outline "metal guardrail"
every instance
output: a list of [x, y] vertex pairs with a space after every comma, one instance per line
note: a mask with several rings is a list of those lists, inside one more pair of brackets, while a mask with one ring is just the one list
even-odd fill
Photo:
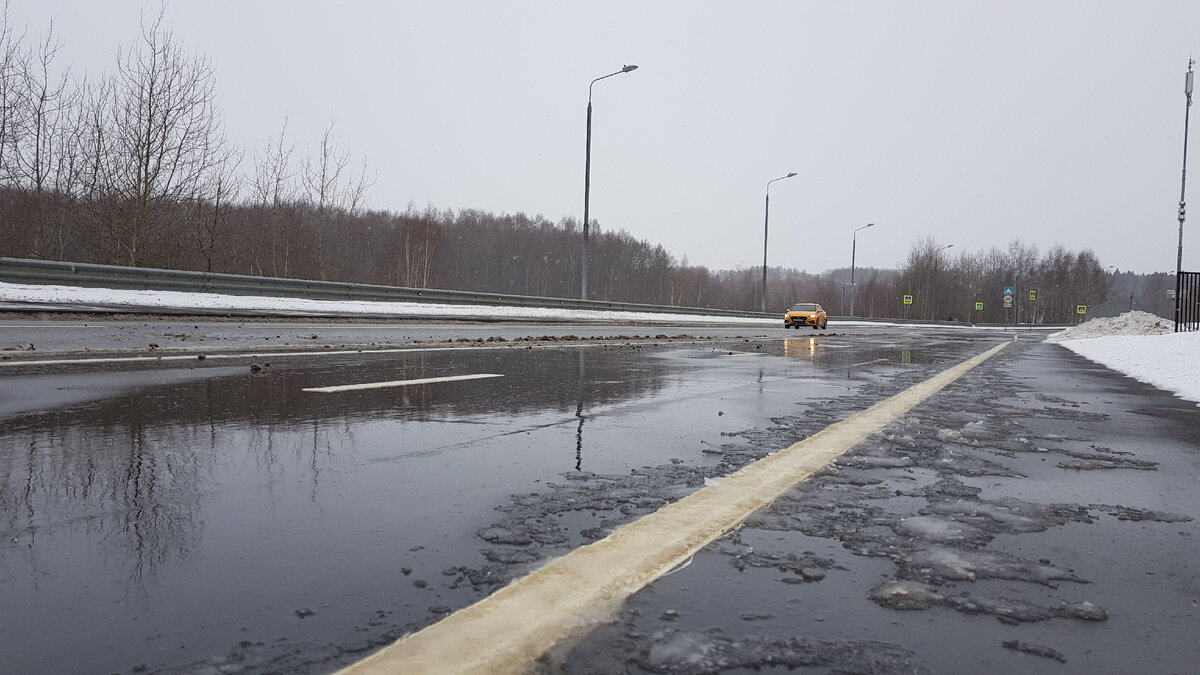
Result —
[[738, 311], [723, 309], [670, 306], [432, 289], [426, 289], [229, 274], [10, 258], [0, 257], [0, 282], [35, 285], [56, 285], [133, 290], [162, 290], [250, 296], [298, 298], [318, 300], [341, 300], [555, 308], [762, 318], [778, 319], [782, 314]]

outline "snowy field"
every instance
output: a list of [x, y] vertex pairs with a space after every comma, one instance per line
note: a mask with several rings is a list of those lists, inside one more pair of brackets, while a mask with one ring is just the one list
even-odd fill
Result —
[[1047, 342], [1057, 343], [1095, 362], [1161, 389], [1168, 390], [1187, 400], [1200, 403], [1200, 332], [1173, 333], [1174, 322], [1139, 310], [1115, 317], [1094, 319], [1048, 337]]

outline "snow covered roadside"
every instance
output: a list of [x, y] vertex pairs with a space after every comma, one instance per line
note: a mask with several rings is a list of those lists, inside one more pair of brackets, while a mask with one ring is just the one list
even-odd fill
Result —
[[[663, 324], [696, 324], [782, 327], [782, 311], [779, 319], [688, 314], [632, 312], [525, 307], [481, 306], [392, 302], [346, 301], [325, 301], [284, 298], [162, 291], [117, 290], [61, 286], [12, 284], [0, 282], [0, 310], [8, 303], [8, 309], [39, 310], [25, 305], [45, 305], [43, 309], [56, 307], [157, 308], [184, 311], [189, 309], [246, 313], [262, 312], [295, 316], [390, 317], [402, 319], [464, 318], [523, 321], [605, 322]], [[912, 321], [898, 322], [837, 318], [834, 327], [862, 326], [907, 328], [926, 325], [944, 329], [1012, 330], [1027, 327], [926, 324]], [[1034, 326], [1032, 330], [1041, 331], [1046, 327]]]
[[1075, 327], [1049, 336], [1045, 341], [1059, 344], [1095, 362], [1161, 389], [1173, 392], [1180, 397], [1200, 404], [1200, 332], [1173, 333], [1173, 322], [1145, 312], [1135, 311], [1111, 318], [1094, 319]]
[[285, 312], [291, 314], [353, 317], [438, 318], [460, 318], [465, 316], [498, 320], [526, 320], [620, 322], [671, 324], [706, 324], [774, 326], [782, 321], [747, 317], [527, 307], [476, 306], [396, 302], [340, 301], [230, 295], [168, 291], [119, 290], [60, 286], [27, 285], [0, 283], [0, 303], [26, 303], [115, 307], [152, 307], [179, 310], [229, 310], [241, 312]]

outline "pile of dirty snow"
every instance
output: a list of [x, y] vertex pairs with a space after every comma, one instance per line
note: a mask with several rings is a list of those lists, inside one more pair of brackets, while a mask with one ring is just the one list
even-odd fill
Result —
[[1061, 342], [1068, 340], [1091, 338], [1115, 335], [1158, 335], [1173, 332], [1174, 322], [1144, 311], [1130, 311], [1115, 317], [1095, 318], [1077, 326], [1051, 335], [1046, 338], [1047, 342]]
[[1200, 332], [1173, 332], [1174, 322], [1145, 312], [1136, 311], [1123, 314], [1119, 317], [1094, 319], [1075, 327], [1049, 336], [1045, 341], [1057, 343], [1092, 361], [1141, 381], [1171, 392], [1184, 399], [1200, 402]]

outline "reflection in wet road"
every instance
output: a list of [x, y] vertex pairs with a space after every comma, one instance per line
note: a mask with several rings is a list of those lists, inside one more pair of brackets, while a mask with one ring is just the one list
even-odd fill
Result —
[[532, 655], [544, 655], [571, 636], [612, 621], [608, 613], [659, 577], [681, 570], [706, 546], [733, 529], [881, 429], [1007, 346], [1003, 341], [995, 347], [793, 445], [762, 458], [636, 520], [619, 527], [599, 541], [556, 558], [484, 600], [398, 642], [343, 673], [372, 673], [519, 672], [529, 667]]
[[[839, 415], [846, 416], [976, 349], [969, 339], [929, 343], [873, 338], [854, 341], [803, 339], [684, 346], [576, 345], [285, 358], [253, 364], [147, 368], [137, 365], [58, 367], [5, 372], [0, 404], [0, 605], [22, 609], [0, 615], [2, 662], [14, 672], [120, 672], [242, 664], [247, 667], [324, 670], [477, 599], [487, 580], [460, 581], [464, 569], [480, 562], [480, 533], [515, 496], [544, 492], [573, 476], [628, 475], [642, 467], [699, 466], [717, 473], [726, 434], [770, 427], [772, 418], [807, 400], [855, 399]], [[304, 389], [357, 383], [448, 378], [480, 373], [504, 377], [434, 382], [393, 388], [316, 393]]]

